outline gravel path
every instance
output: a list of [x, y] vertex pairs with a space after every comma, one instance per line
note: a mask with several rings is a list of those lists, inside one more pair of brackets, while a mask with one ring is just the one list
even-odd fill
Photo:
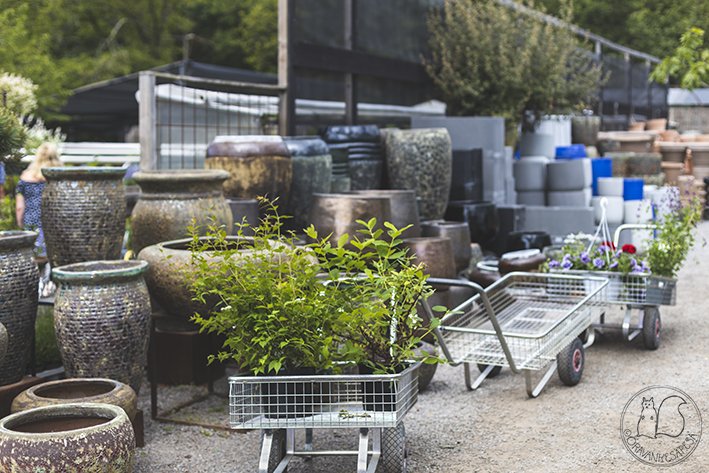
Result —
[[[462, 367], [440, 366], [428, 390], [420, 393], [418, 402], [405, 419], [409, 472], [534, 472], [567, 471], [630, 472], [659, 470], [639, 462], [624, 448], [619, 435], [620, 416], [625, 405], [635, 393], [648, 386], [661, 385], [673, 386], [687, 393], [697, 405], [703, 419], [709, 419], [709, 320], [707, 316], [709, 248], [700, 241], [680, 274], [676, 306], [662, 308], [662, 345], [657, 351], [645, 351], [640, 337], [631, 342], [622, 341], [619, 331], [597, 336], [595, 344], [586, 350], [586, 362], [583, 378], [577, 387], [567, 387], [554, 375], [539, 397], [531, 400], [526, 395], [523, 377], [506, 369], [495, 379], [487, 380], [474, 392], [466, 391]], [[256, 472], [260, 432], [239, 433], [218, 431], [198, 427], [152, 422], [149, 413], [149, 386], [145, 383], [138, 402], [146, 414], [146, 447], [137, 450], [134, 473], [192, 472]], [[346, 471], [356, 471], [354, 458], [332, 457], [311, 460], [295, 459], [289, 467], [290, 473]], [[212, 396], [209, 400], [180, 412], [182, 417], [204, 422], [225, 423], [228, 419], [227, 399]], [[356, 430], [315, 430], [315, 449], [356, 449]], [[204, 392], [204, 387], [160, 387], [159, 398], [161, 410]], [[709, 460], [709, 441], [705, 437], [688, 459], [667, 471], [706, 471]], [[709, 222], [700, 225], [700, 233], [709, 241]], [[225, 379], [217, 382], [217, 391], [227, 392]], [[610, 321], [621, 321], [622, 313], [616, 309]]]

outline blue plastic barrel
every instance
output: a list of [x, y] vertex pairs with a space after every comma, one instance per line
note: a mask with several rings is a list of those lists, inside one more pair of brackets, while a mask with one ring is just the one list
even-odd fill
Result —
[[567, 146], [556, 147], [556, 152], [555, 157], [558, 159], [578, 159], [587, 157], [585, 145], [581, 144], [575, 144]]
[[598, 190], [597, 186], [598, 178], [603, 177], [612, 177], [612, 158], [595, 158], [591, 160], [592, 170], [592, 186], [593, 196], [598, 196]]
[[643, 200], [643, 192], [644, 180], [641, 178], [624, 178], [624, 186], [623, 197], [625, 201], [636, 200]]

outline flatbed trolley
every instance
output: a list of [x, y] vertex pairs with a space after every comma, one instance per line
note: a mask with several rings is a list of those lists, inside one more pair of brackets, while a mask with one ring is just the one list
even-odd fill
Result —
[[[524, 373], [527, 392], [530, 397], [537, 397], [557, 368], [561, 379], [567, 386], [579, 383], [583, 370], [584, 348], [593, 343], [592, 330], [585, 346], [580, 337], [601, 314], [604, 307], [602, 293], [609, 282], [602, 278], [516, 272], [508, 274], [485, 289], [470, 281], [429, 278], [429, 283], [434, 285], [467, 286], [477, 293], [443, 318], [439, 327], [434, 330], [442, 352], [453, 366], [464, 364], [466, 386], [471, 390], [476, 389], [486, 377], [496, 375], [503, 366], [507, 366], [515, 373]], [[550, 363], [550, 367], [536, 386], [532, 384], [531, 372], [542, 369]], [[481, 373], [475, 382], [471, 382], [470, 363], [477, 363]], [[423, 306], [429, 317], [435, 316], [425, 300]]]
[[[298, 456], [307, 457], [341, 455], [357, 455], [357, 473], [406, 473], [406, 455], [404, 417], [418, 400], [418, 374], [420, 363], [415, 363], [400, 373], [390, 375], [262, 376], [229, 376], [230, 394], [230, 428], [240, 430], [262, 429], [258, 473], [279, 473], [284, 471], [292, 458]], [[359, 448], [355, 451], [314, 451], [312, 441], [313, 428], [342, 428], [359, 430]], [[305, 429], [305, 444], [303, 450], [295, 450], [295, 429]], [[371, 430], [372, 450], [368, 449]]]

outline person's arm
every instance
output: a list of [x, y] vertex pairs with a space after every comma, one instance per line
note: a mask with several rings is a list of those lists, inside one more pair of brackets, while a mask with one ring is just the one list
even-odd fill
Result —
[[23, 195], [18, 193], [16, 196], [16, 211], [17, 225], [22, 228], [22, 224], [25, 208], [25, 199]]

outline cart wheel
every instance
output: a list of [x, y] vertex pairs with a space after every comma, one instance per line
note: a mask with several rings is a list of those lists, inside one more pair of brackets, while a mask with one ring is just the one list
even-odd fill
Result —
[[376, 469], [377, 473], [406, 473], [406, 459], [405, 430], [404, 423], [402, 422], [395, 427], [382, 429], [381, 443], [381, 456]]
[[644, 347], [649, 350], [655, 350], [660, 346], [661, 330], [661, 322], [659, 309], [656, 307], [644, 307], [643, 326], [642, 333], [643, 337]]
[[[501, 371], [502, 367], [500, 366], [495, 366], [492, 370], [488, 375], [487, 377], [489, 378], [493, 378], [497, 376]], [[489, 365], [477, 363], [477, 367], [481, 373], [485, 371]]]
[[[272, 432], [273, 436], [270, 454], [269, 456], [268, 473], [273, 473], [285, 456], [287, 451], [286, 444], [286, 429], [273, 429]], [[265, 435], [265, 431], [261, 430], [261, 438], [259, 452], [260, 453], [262, 449]], [[287, 473], [287, 467], [283, 472]]]
[[585, 358], [584, 353], [583, 343], [580, 338], [577, 338], [557, 355], [558, 373], [559, 377], [564, 384], [568, 386], [573, 386], [579, 383], [582, 376]]

